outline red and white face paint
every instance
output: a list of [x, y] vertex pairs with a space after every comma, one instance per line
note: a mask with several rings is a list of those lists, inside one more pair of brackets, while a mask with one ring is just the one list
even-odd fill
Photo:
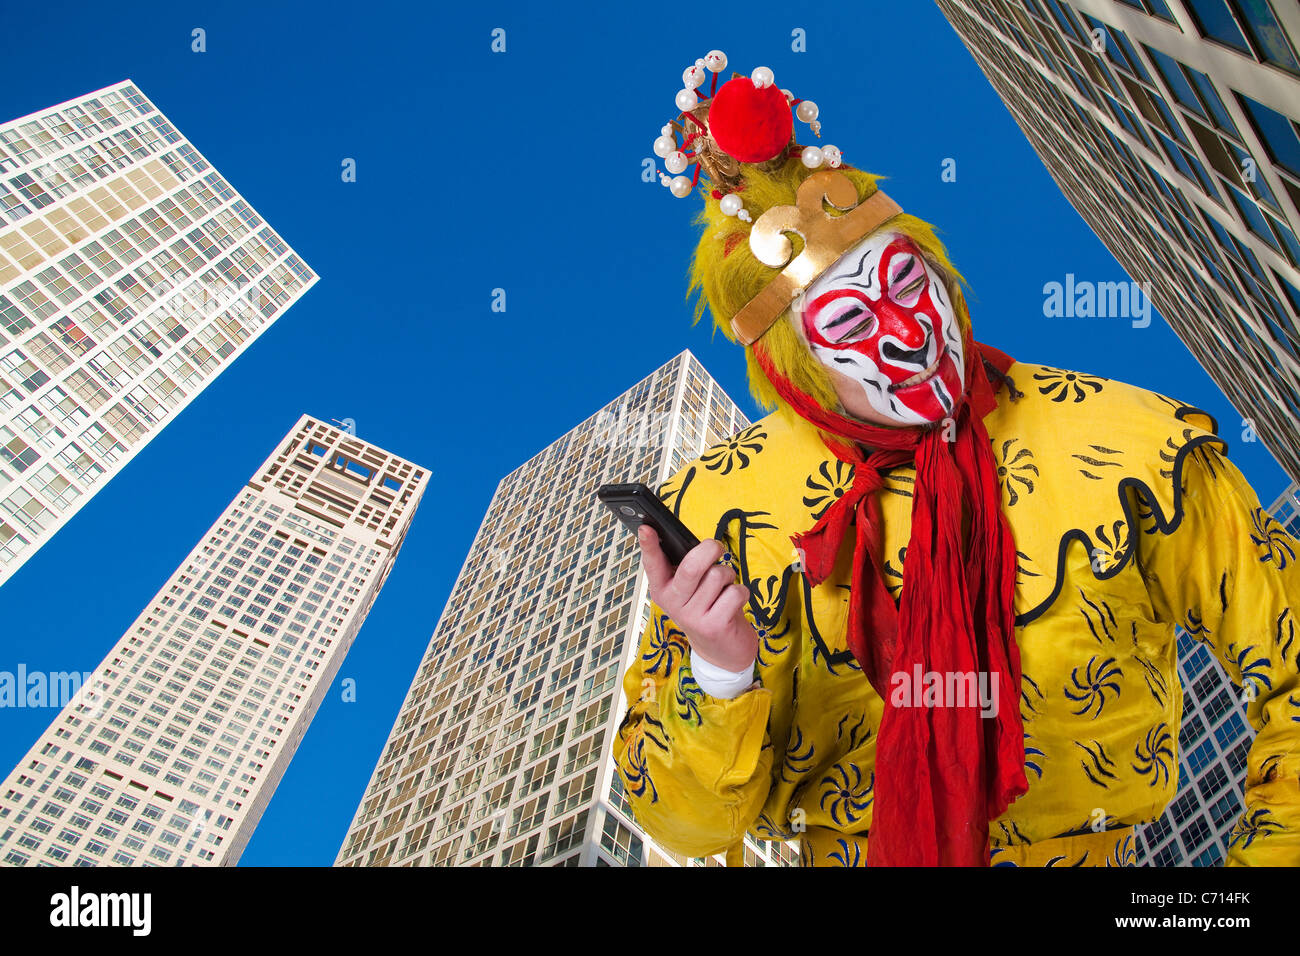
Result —
[[870, 405], [881, 415], [903, 425], [930, 425], [950, 416], [964, 389], [964, 359], [961, 332], [945, 285], [910, 238], [898, 233], [883, 233], [865, 238], [808, 287], [804, 294], [802, 315], [795, 311], [814, 355], [825, 365], [860, 384]]

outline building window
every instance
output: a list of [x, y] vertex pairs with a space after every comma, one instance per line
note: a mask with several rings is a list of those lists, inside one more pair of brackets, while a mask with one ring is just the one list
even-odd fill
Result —
[[1260, 138], [1264, 143], [1273, 161], [1294, 175], [1300, 176], [1300, 135], [1293, 120], [1241, 94], [1237, 94], [1245, 110], [1250, 117]]
[[1248, 734], [1246, 724], [1239, 713], [1232, 713], [1214, 733], [1221, 750], [1226, 751]]
[[1183, 829], [1182, 839], [1189, 852], [1193, 852], [1204, 840], [1210, 836], [1210, 828], [1203, 816], [1197, 816]]
[[1164, 867], [1175, 866], [1181, 861], [1182, 855], [1175, 839], [1157, 851], [1151, 858], [1152, 865], [1156, 867]]
[[1175, 824], [1180, 827], [1199, 809], [1199, 803], [1194, 790], [1187, 790], [1176, 799], [1168, 811]]
[[1216, 757], [1213, 741], [1207, 739], [1187, 756], [1187, 763], [1193, 775], [1199, 775], [1204, 768], [1214, 761]]
[[642, 865], [642, 841], [637, 837], [611, 813], [607, 813], [603, 829], [600, 845], [622, 864], [628, 867], [637, 867]]
[[1241, 802], [1235, 793], [1226, 793], [1214, 804], [1210, 811], [1210, 816], [1215, 830], [1222, 831], [1241, 812]]
[[1212, 843], [1203, 850], [1192, 862], [1192, 866], [1199, 867], [1214, 867], [1219, 865], [1223, 857], [1223, 849], [1216, 843]]
[[1221, 764], [1217, 764], [1201, 777], [1197, 784], [1202, 795], [1207, 801], [1211, 799], [1228, 784], [1229, 780], [1227, 773]]

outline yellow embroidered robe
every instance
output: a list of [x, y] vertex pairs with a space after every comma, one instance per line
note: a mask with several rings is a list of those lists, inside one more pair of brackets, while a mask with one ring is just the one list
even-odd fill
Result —
[[[990, 854], [993, 865], [1131, 865], [1136, 857], [1133, 826], [1156, 819], [1177, 791], [1183, 692], [1178, 675], [1175, 625], [1208, 646], [1243, 689], [1231, 702], [1259, 732], [1248, 754], [1245, 808], [1231, 839], [1228, 864], [1300, 865], [1300, 640], [1295, 639], [1294, 608], [1300, 600], [1297, 544], [1266, 514], [1240, 472], [1223, 457], [1211, 416], [1166, 397], [1094, 376], [1019, 362], [1009, 372], [1024, 397], [1012, 402], [1004, 388], [986, 422], [998, 468], [1003, 503], [1018, 550], [1016, 601], [1028, 791], [991, 825]], [[873, 805], [875, 744], [884, 705], [853, 659], [845, 641], [852, 534], [845, 538], [833, 576], [811, 590], [800, 573], [790, 534], [808, 529], [852, 479], [852, 466], [838, 461], [808, 423], [775, 412], [682, 467], [659, 492], [700, 538], [716, 537], [728, 546], [724, 557], [754, 594], [746, 613], [761, 636], [755, 687], [728, 701], [706, 696], [690, 674], [688, 637], [655, 605], [624, 683], [627, 709], [613, 749], [635, 817], [652, 839], [692, 858], [734, 849], [746, 830], [763, 839], [801, 839], [803, 865], [864, 866]], [[909, 531], [913, 467], [889, 471], [881, 494], [887, 582], [897, 601]]]

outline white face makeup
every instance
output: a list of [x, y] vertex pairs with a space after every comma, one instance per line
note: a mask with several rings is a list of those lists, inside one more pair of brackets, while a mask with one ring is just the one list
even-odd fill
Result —
[[964, 356], [960, 328], [945, 284], [911, 239], [895, 231], [866, 237], [809, 286], [802, 297], [803, 312], [794, 314], [814, 355], [828, 368], [851, 378], [860, 388], [870, 406], [881, 416], [898, 425], [929, 425], [951, 416], [964, 389]]

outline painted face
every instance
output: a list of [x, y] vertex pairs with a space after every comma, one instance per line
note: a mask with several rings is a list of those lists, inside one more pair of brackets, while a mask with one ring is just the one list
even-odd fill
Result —
[[860, 385], [872, 409], [902, 425], [929, 425], [950, 416], [964, 388], [964, 358], [960, 327], [944, 283], [908, 236], [887, 232], [865, 238], [805, 290], [801, 324], [813, 353], [826, 367], [844, 374]]

